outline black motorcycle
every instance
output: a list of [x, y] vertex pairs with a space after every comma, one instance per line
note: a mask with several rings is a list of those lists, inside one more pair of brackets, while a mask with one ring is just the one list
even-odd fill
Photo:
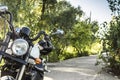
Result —
[[[40, 31], [37, 35], [37, 36], [31, 39], [29, 36], [30, 36], [30, 32], [31, 32], [29, 28], [27, 27], [17, 28], [15, 29], [12, 23], [12, 16], [11, 12], [9, 12], [7, 7], [5, 6], [1, 6], [0, 9], [0, 16], [3, 18], [5, 18], [9, 25], [9, 29], [7, 33], [5, 38], [1, 44], [0, 51], [0, 63], [3, 59], [4, 63], [4, 65], [0, 67], [1, 72], [0, 79], [1, 80], [43, 80], [44, 76], [44, 71], [48, 71], [47, 70], [45, 67], [47, 66], [46, 63], [45, 59], [41, 58], [41, 55], [46, 55], [51, 52], [53, 48], [50, 37], [52, 36], [50, 35], [61, 34], [64, 32], [60, 30], [57, 30], [49, 35], [44, 31]], [[35, 41], [42, 35], [44, 36], [43, 40], [40, 40], [37, 44], [33, 44], [33, 41]], [[9, 19], [6, 19], [5, 15], [9, 15]]]

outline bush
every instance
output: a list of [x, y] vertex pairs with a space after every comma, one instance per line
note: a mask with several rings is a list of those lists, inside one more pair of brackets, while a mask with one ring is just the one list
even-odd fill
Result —
[[59, 57], [58, 56], [60, 55], [56, 54], [58, 53], [52, 52], [47, 56], [49, 57], [48, 61], [51, 62], [55, 62], [59, 61]]
[[64, 60], [76, 57], [76, 54], [74, 53], [70, 53], [66, 52], [68, 53], [65, 52], [63, 53], [59, 56], [60, 61], [61, 60]]
[[89, 56], [89, 52], [87, 51], [82, 52], [77, 54], [78, 57], [85, 56]]
[[55, 62], [68, 59], [78, 57], [85, 56], [89, 56], [89, 52], [87, 51], [85, 51], [81, 53], [75, 53], [65, 52], [58, 54], [60, 53], [57, 53], [53, 52], [49, 54], [49, 62]]

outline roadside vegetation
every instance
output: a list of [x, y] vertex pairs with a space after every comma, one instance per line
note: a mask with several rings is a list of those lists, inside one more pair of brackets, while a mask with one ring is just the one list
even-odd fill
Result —
[[[103, 60], [105, 63], [105, 69], [109, 72], [111, 72], [115, 74], [115, 75], [119, 75], [120, 77], [120, 0], [107, 0], [109, 4], [109, 7], [112, 13], [113, 18], [112, 19], [110, 22], [111, 23], [106, 23], [106, 22], [104, 23], [101, 29], [103, 29], [103, 37], [101, 39], [102, 44], [103, 48], [103, 50], [99, 56], [99, 58]], [[105, 53], [105, 55], [102, 54]]]

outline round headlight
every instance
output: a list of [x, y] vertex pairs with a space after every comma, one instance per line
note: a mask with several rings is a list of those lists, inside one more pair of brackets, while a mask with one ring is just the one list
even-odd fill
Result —
[[17, 56], [21, 56], [25, 54], [27, 51], [29, 46], [26, 40], [22, 39], [16, 39], [13, 43], [12, 48], [13, 54]]
[[4, 76], [0, 78], [0, 80], [13, 80], [15, 79], [11, 76]]

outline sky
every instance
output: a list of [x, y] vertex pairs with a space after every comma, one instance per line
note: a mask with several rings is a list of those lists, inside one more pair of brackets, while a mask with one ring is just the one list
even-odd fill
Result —
[[84, 12], [85, 12], [85, 16], [88, 17], [90, 16], [90, 11], [91, 13], [91, 18], [92, 20], [96, 20], [100, 23], [103, 23], [105, 21], [109, 22], [111, 19], [111, 14], [112, 12], [110, 10], [108, 5], [109, 5], [107, 2], [107, 0], [66, 0], [69, 2], [74, 6], [77, 7], [79, 5]]

